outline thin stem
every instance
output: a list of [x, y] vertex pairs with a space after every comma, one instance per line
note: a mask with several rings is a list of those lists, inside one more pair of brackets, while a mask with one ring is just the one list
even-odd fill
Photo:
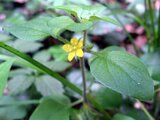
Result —
[[141, 104], [141, 107], [142, 109], [149, 119], [150, 120], [154, 120], [154, 119], [145, 107], [141, 101], [137, 100], [136, 101]]
[[[71, 89], [77, 93], [81, 95], [82, 95], [82, 91], [77, 87], [73, 84], [69, 82], [67, 81], [69, 80], [67, 80], [58, 74], [53, 71], [42, 64], [35, 60], [23, 53], [17, 50], [16, 49], [9, 46], [2, 42], [0, 42], [0, 47], [3, 48], [8, 51], [16, 55], [25, 60], [37, 68], [42, 72], [47, 74], [55, 78], [63, 83], [63, 84]], [[88, 98], [89, 100], [94, 106], [96, 108], [102, 113], [103, 113], [106, 119], [106, 120], [110, 120], [111, 117], [110, 116], [101, 106], [96, 100], [91, 97], [93, 96], [89, 96]]]
[[86, 92], [87, 90], [86, 85], [86, 81], [84, 67], [84, 57], [83, 57], [81, 58], [80, 59], [80, 64], [82, 76], [83, 84], [83, 97], [84, 103], [87, 103], [87, 97]]
[[66, 39], [60, 36], [57, 36], [57, 37], [60, 41], [64, 43], [68, 43], [69, 41]]
[[[83, 57], [81, 58], [80, 59], [80, 64], [82, 76], [83, 84], [83, 99], [84, 103], [87, 103], [87, 95], [86, 90], [87, 92], [86, 83], [85, 72], [85, 68], [84, 57]], [[85, 47], [86, 39], [87, 35], [87, 31], [84, 31], [83, 42], [83, 47]]]
[[154, 41], [154, 51], [157, 47], [157, 43], [158, 44], [156, 40], [157, 36], [156, 38], [156, 34], [154, 22], [154, 18], [153, 13], [152, 4], [151, 0], [148, 0], [149, 9], [149, 13], [151, 21], [152, 29], [154, 38], [153, 43]]
[[160, 47], [160, 9], [159, 7], [159, 11], [158, 24], [158, 37], [157, 39], [158, 43], [158, 47]]
[[80, 99], [76, 101], [71, 104], [72, 107], [77, 105], [83, 102], [83, 99]]

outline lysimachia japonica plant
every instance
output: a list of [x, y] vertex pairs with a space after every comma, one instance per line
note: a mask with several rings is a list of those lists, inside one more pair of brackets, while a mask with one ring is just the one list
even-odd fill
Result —
[[[4, 31], [7, 31], [21, 40], [36, 41], [51, 36], [55, 38], [61, 42], [61, 47], [67, 54], [66, 58], [68, 59], [68, 62], [72, 62], [74, 60], [80, 64], [81, 73], [83, 81], [82, 82], [82, 87], [77, 87], [76, 83], [72, 83], [57, 72], [54, 71], [54, 65], [52, 69], [43, 64], [43, 62], [38, 61], [2, 42], [0, 42], [0, 47], [14, 54], [20, 58], [15, 57], [5, 58], [6, 61], [0, 65], [0, 92], [2, 96], [8, 77], [11, 66], [19, 65], [23, 67], [28, 67], [33, 69], [44, 75], [44, 81], [51, 78], [45, 77], [45, 75], [49, 75], [63, 84], [63, 87], [70, 91], [71, 91], [77, 95], [76, 101], [69, 99], [69, 95], [65, 94], [65, 92], [55, 92], [57, 87], [53, 86], [53, 95], [49, 95], [38, 101], [38, 106], [32, 114], [29, 120], [68, 120], [76, 114], [78, 113], [74, 107], [77, 104], [83, 103], [82, 108], [83, 117], [85, 117], [81, 119], [91, 120], [95, 119], [98, 120], [102, 118], [106, 120], [120, 120], [124, 119], [129, 120], [135, 120], [127, 116], [120, 114], [115, 114], [113, 118], [110, 115], [105, 109], [105, 102], [109, 101], [113, 96], [118, 103], [121, 99], [122, 95], [133, 98], [134, 100], [141, 101], [147, 101], [152, 100], [154, 92], [154, 88], [153, 81], [149, 74], [147, 69], [140, 59], [134, 55], [128, 53], [123, 49], [119, 47], [114, 46], [108, 47], [104, 49], [99, 51], [95, 51], [92, 49], [94, 45], [91, 45], [88, 37], [88, 33], [94, 26], [95, 22], [101, 20], [115, 25], [120, 26], [119, 22], [118, 22], [113, 18], [102, 14], [106, 8], [104, 6], [97, 4], [89, 6], [90, 5], [74, 5], [70, 4], [68, 5], [58, 6], [47, 8], [51, 10], [65, 12], [65, 15], [61, 14], [57, 17], [49, 16], [42, 16], [32, 19], [28, 21], [18, 20], [14, 22], [7, 21], [4, 27]], [[93, 91], [88, 88], [86, 83], [88, 82], [87, 77], [86, 77], [89, 72], [94, 77], [95, 81], [92, 81], [92, 83], [99, 83], [102, 85], [102, 89], [98, 91]], [[76, 33], [82, 33], [81, 37], [78, 38], [74, 37], [69, 39], [62, 37], [62, 33], [67, 30]], [[87, 60], [89, 64], [89, 71], [85, 67], [85, 53], [93, 55]], [[90, 115], [95, 116], [100, 116], [100, 118], [91, 118]], [[107, 97], [106, 101], [102, 100]], [[40, 84], [37, 81], [36, 84]]]

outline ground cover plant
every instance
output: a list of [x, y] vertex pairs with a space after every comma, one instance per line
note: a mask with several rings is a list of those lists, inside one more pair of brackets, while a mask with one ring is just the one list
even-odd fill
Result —
[[0, 77], [0, 120], [159, 120], [160, 118], [160, 52], [160, 0], [122, 0], [118, 1], [114, 0], [27, 0], [2, 0], [0, 3]]

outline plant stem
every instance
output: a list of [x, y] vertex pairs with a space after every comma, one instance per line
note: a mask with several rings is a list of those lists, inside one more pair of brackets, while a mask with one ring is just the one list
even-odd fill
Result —
[[87, 103], [87, 97], [86, 92], [87, 90], [86, 85], [86, 81], [84, 67], [84, 57], [83, 57], [81, 58], [80, 59], [80, 64], [82, 76], [83, 86], [83, 99], [84, 103]]
[[68, 40], [63, 38], [64, 37], [58, 36], [57, 37], [60, 41], [64, 43], [68, 43], [69, 41]]
[[141, 104], [141, 107], [142, 109], [149, 119], [150, 120], [154, 120], [154, 119], [145, 107], [142, 102], [137, 99], [136, 101]]
[[158, 47], [160, 47], [160, 9], [159, 7], [159, 11], [158, 22], [158, 38], [157, 39], [158, 43]]
[[75, 106], [83, 102], [83, 98], [80, 99], [76, 101], [71, 104], [71, 107]]
[[[86, 90], [87, 92], [86, 84], [85, 71], [85, 66], [84, 57], [83, 57], [81, 58], [80, 59], [80, 64], [82, 76], [83, 86], [83, 101], [86, 105], [87, 103], [87, 95]], [[83, 49], [85, 46], [87, 34], [87, 31], [84, 31], [83, 40]]]
[[[8, 51], [16, 55], [25, 60], [34, 66], [39, 70], [42, 72], [47, 74], [55, 78], [61, 82], [66, 86], [68, 87], [80, 95], [82, 95], [82, 91], [77, 87], [73, 84], [71, 83], [67, 80], [58, 74], [42, 64], [37, 61], [33, 59], [27, 55], [17, 50], [16, 49], [9, 46], [2, 42], [0, 42], [0, 47], [3, 48]], [[106, 112], [96, 100], [91, 97], [93, 96], [89, 96], [88, 98], [89, 100], [94, 106], [96, 108], [102, 113], [103, 113], [106, 119], [106, 120], [110, 120], [111, 119], [110, 115]]]
[[152, 27], [153, 34], [154, 38], [153, 43], [154, 47], [153, 45], [155, 51], [155, 49], [156, 49], [158, 44], [156, 39], [157, 37], [155, 29], [154, 20], [153, 11], [152, 7], [152, 3], [151, 0], [148, 0], [149, 9], [149, 13]]
[[71, 83], [63, 77], [61, 76], [57, 73], [53, 71], [49, 68], [37, 61], [33, 59], [27, 55], [9, 46], [2, 42], [0, 42], [0, 47], [1, 47], [20, 57], [32, 64], [38, 68], [45, 73], [46, 73], [51, 76], [57, 79], [58, 80], [64, 85], [68, 87], [77, 93], [82, 94], [82, 91], [77, 87], [73, 84]]

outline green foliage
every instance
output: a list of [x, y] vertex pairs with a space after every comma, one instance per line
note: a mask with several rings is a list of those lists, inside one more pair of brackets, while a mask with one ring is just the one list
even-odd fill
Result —
[[0, 84], [1, 82], [0, 87], [0, 95], [2, 96], [4, 89], [6, 85], [9, 73], [11, 67], [13, 62], [12, 58], [11, 60], [9, 60], [5, 62], [0, 64]]
[[34, 41], [27, 41], [17, 40], [13, 43], [13, 47], [17, 49], [18, 50], [22, 51], [23, 52], [32, 52], [37, 51], [41, 46], [42, 48], [42, 44]]
[[60, 35], [63, 31], [68, 30], [78, 32], [85, 30], [91, 27], [92, 25], [92, 23], [91, 22], [81, 23], [76, 23], [70, 18], [66, 16], [63, 16], [59, 17], [53, 17], [55, 18], [49, 17], [41, 17], [28, 21], [29, 22], [11, 23], [9, 22], [5, 24], [4, 30], [11, 33], [20, 39], [24, 40], [28, 40], [32, 41], [37, 40], [41, 40], [47, 37], [48, 36], [53, 36], [55, 38], [59, 38]]
[[122, 114], [117, 114], [111, 119], [114, 120], [136, 120], [128, 116], [126, 116]]
[[[135, 1], [131, 6], [126, 9], [122, 10], [118, 2], [112, 5], [98, 4], [92, 4], [91, 0], [52, 0], [22, 1], [8, 0], [1, 2], [5, 4], [0, 6], [0, 10], [3, 14], [0, 14], [0, 25], [4, 30], [0, 30], [0, 47], [6, 50], [0, 49], [0, 61], [7, 61], [0, 64], [0, 93], [7, 95], [0, 98], [0, 120], [15, 120], [19, 119], [42, 120], [130, 120], [153, 120], [147, 109], [152, 107], [155, 117], [159, 110], [159, 102], [157, 97], [159, 90], [160, 71], [159, 67], [160, 63], [159, 51], [157, 51], [160, 35], [160, 12], [155, 14], [151, 7], [151, 0], [148, 0], [149, 9], [145, 8], [150, 12], [145, 15], [137, 16], [136, 11], [132, 12], [133, 7], [137, 9], [137, 4], [141, 3], [146, 1]], [[117, 45], [125, 45], [126, 48], [130, 48], [131, 44], [136, 45], [140, 42], [137, 39], [133, 42], [132, 34], [128, 33], [124, 25], [136, 21], [139, 26], [143, 26], [145, 31], [137, 34], [148, 36], [148, 49], [154, 53], [145, 54], [142, 58], [143, 63], [136, 57], [128, 53], [122, 48], [114, 46], [100, 51], [99, 50], [110, 44]], [[65, 43], [72, 49], [68, 44], [69, 40], [74, 37], [78, 39], [83, 39], [82, 49], [85, 54], [83, 58], [76, 57], [70, 64], [67, 60], [68, 50], [67, 53], [63, 50], [61, 42]], [[140, 103], [140, 100], [151, 100], [153, 97], [153, 103], [149, 103], [149, 107], [145, 108], [148, 103]], [[141, 110], [134, 109], [133, 104], [137, 105], [134, 98], [138, 99], [139, 106]], [[157, 81], [155, 87], [156, 93], [154, 96], [154, 86], [152, 78]], [[146, 52], [138, 46], [138, 49], [135, 48], [136, 52]], [[1, 20], [4, 16], [8, 16], [5, 21]], [[124, 29], [119, 31], [119, 24]], [[97, 47], [98, 52], [91, 51]], [[13, 69], [8, 74], [13, 63]], [[13, 7], [20, 5], [17, 10]], [[129, 38], [132, 41], [126, 43]], [[77, 50], [75, 54], [81, 53]], [[89, 57], [89, 64], [86, 63]], [[125, 30], [126, 35], [122, 34]], [[154, 26], [158, 20], [159, 23]], [[18, 57], [12, 55], [15, 53]], [[90, 53], [93, 55], [90, 59]], [[81, 71], [77, 68], [81, 67]], [[51, 40], [51, 37], [56, 38]], [[9, 14], [12, 16], [8, 18]], [[100, 34], [103, 36], [96, 36]], [[73, 52], [68, 49], [70, 53]], [[93, 27], [95, 30], [93, 33]], [[9, 80], [7, 80], [9, 75]]]
[[65, 70], [70, 67], [71, 67], [71, 64], [67, 62], [61, 61], [49, 61], [51, 62], [47, 62], [46, 65], [47, 66], [53, 70], [57, 72], [61, 72]]
[[50, 19], [51, 18], [42, 17], [44, 18], [37, 18], [27, 22], [11, 23], [10, 22], [6, 23], [5, 28], [4, 26], [4, 30], [6, 30], [8, 32], [12, 33], [12, 34], [20, 39], [25, 40], [29, 40], [31, 41], [36, 40], [40, 40], [50, 35], [49, 34], [48, 24], [47, 24]]
[[152, 53], [145, 54], [145, 55], [141, 57], [143, 58], [141, 58], [144, 63], [145, 63], [148, 68], [150, 74], [154, 80], [158, 80], [159, 82], [160, 78], [160, 66], [159, 68], [160, 64], [160, 59], [159, 61], [160, 57], [160, 51], [158, 50]]
[[56, 61], [66, 61], [67, 59], [67, 54], [62, 48], [60, 45], [54, 45], [56, 46], [52, 46], [49, 50], [49, 52], [53, 57]]
[[65, 11], [72, 15], [76, 16], [82, 23], [88, 21], [104, 20], [104, 21], [108, 22], [118, 25], [120, 24], [115, 20], [111, 18], [106, 16], [102, 16], [101, 12], [105, 10], [105, 7], [99, 4], [97, 4], [95, 5], [71, 5], [57, 6], [53, 8], [58, 9], [60, 9]]
[[130, 109], [125, 110], [127, 111], [127, 115], [132, 117], [133, 118], [137, 120], [149, 120], [149, 119], [145, 113], [141, 110], [137, 110], [137, 109], [130, 108]]
[[96, 78], [97, 82], [98, 81], [107, 87], [111, 88], [111, 89], [126, 95], [131, 96], [138, 99], [143, 100], [148, 100], [152, 99], [153, 95], [153, 82], [149, 75], [149, 74], [144, 64], [137, 58], [133, 55], [129, 54], [125, 52], [119, 51], [107, 51], [107, 49], [96, 54], [90, 61], [90, 67], [92, 75]]
[[103, 106], [104, 109], [109, 108], [111, 109], [120, 107], [120, 106], [122, 103], [122, 98], [121, 94], [118, 93], [112, 90], [105, 87], [101, 87], [101, 88], [94, 92], [92, 94], [101, 106]]
[[8, 88], [10, 92], [10, 94], [14, 95], [19, 94], [23, 92], [29, 88], [31, 86], [35, 79], [33, 76], [25, 75], [16, 75], [18, 76], [14, 76], [8, 83]]
[[35, 85], [38, 92], [39, 92], [44, 96], [51, 96], [57, 94], [62, 94], [64, 92], [63, 87], [61, 83], [55, 79], [49, 76], [45, 75], [44, 76], [40, 76], [36, 78]]
[[70, 104], [68, 98], [64, 96], [59, 96], [60, 95], [56, 96], [53, 96], [53, 98], [44, 99], [36, 109], [32, 115], [30, 119], [31, 120], [69, 120], [69, 111], [70, 107], [69, 106]]
[[8, 120], [23, 119], [25, 117], [26, 113], [26, 108], [23, 106], [5, 106], [5, 104], [12, 104], [12, 103], [14, 104], [17, 100], [15, 98], [7, 96], [2, 96], [4, 97], [0, 97], [0, 105], [4, 105], [0, 107], [0, 119], [3, 120]]

